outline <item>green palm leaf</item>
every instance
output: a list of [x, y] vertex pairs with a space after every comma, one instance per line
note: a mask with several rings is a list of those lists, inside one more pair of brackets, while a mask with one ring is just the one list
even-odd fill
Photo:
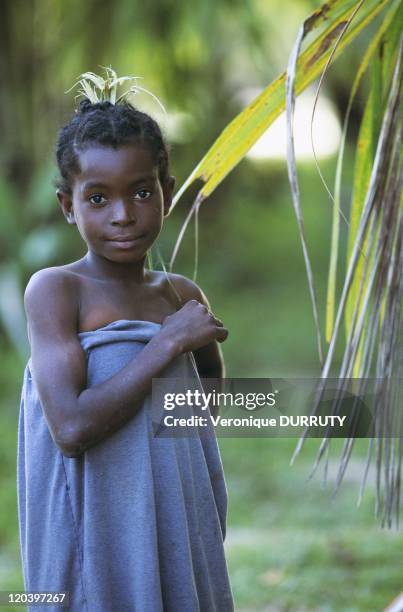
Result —
[[[337, 163], [334, 193], [334, 198], [332, 230], [329, 269], [328, 286], [326, 304], [326, 341], [329, 342], [333, 331], [336, 294], [336, 279], [339, 237], [340, 201], [342, 170], [343, 159], [348, 126], [352, 105], [363, 77], [375, 54], [381, 45], [385, 52], [386, 40], [393, 41], [394, 49], [403, 24], [402, 2], [394, 2], [390, 7], [381, 25], [370, 42], [358, 69], [351, 91], [344, 120], [340, 148]], [[352, 237], [354, 233], [351, 226], [355, 220], [356, 213], [350, 213], [350, 240], [349, 253], [351, 253]], [[351, 312], [350, 303], [348, 303], [346, 312]], [[362, 150], [362, 145], [358, 144], [358, 151]], [[366, 123], [367, 119], [364, 114], [363, 122]], [[355, 184], [360, 185], [361, 181], [357, 180]], [[359, 171], [355, 174], [358, 178]], [[356, 204], [353, 203], [353, 210]], [[348, 314], [345, 319], [348, 320]]]
[[[227, 126], [175, 195], [173, 208], [188, 187], [197, 179], [201, 179], [205, 184], [200, 191], [200, 199], [206, 199], [228, 174], [241, 160], [258, 139], [285, 109], [285, 91], [286, 73], [282, 73], [249, 105]], [[304, 37], [309, 33], [314, 39], [298, 59], [295, 89], [297, 94], [301, 93], [322, 71], [331, 52], [332, 46], [341, 30], [353, 12], [357, 4], [356, 0], [331, 1], [324, 5], [307, 19], [303, 24]], [[370, 0], [365, 2], [353, 25], [338, 47], [336, 53], [336, 58], [347, 45], [355, 39], [358, 35], [382, 10], [388, 4], [388, 0]]]
[[[171, 212], [188, 187], [197, 179], [202, 179], [205, 183], [198, 195], [180, 231], [171, 256], [169, 267], [172, 269], [187, 227], [193, 215], [200, 205], [239, 162], [262, 134], [283, 111], [286, 104], [286, 84], [288, 91], [288, 108], [292, 109], [294, 92], [298, 95], [318, 76], [325, 66], [331, 55], [337, 56], [387, 4], [387, 0], [369, 0], [363, 4], [352, 0], [334, 0], [323, 6], [306, 19], [301, 28], [290, 59], [287, 76], [284, 72], [274, 81], [228, 125], [176, 194], [171, 208]], [[323, 364], [323, 352], [314, 281], [305, 238], [303, 218], [299, 200], [295, 163], [292, 145], [289, 140], [288, 147], [289, 173], [294, 205], [306, 268], [316, 330], [320, 364]], [[313, 39], [306, 50], [299, 56], [301, 45], [308, 33]], [[288, 120], [288, 125], [291, 129], [292, 110]], [[337, 47], [331, 48], [337, 40]]]
[[[289, 177], [311, 296], [321, 364], [321, 382], [318, 387], [312, 413], [316, 412], [334, 360], [335, 350], [344, 319], [346, 328], [345, 348], [339, 373], [340, 387], [332, 409], [336, 415], [344, 392], [343, 379], [357, 377], [356, 390], [358, 396], [364, 392], [370, 375], [386, 380], [386, 385], [376, 388], [379, 398], [376, 405], [373, 435], [369, 443], [368, 460], [359, 494], [361, 499], [368, 472], [368, 466], [375, 452], [377, 473], [377, 511], [382, 514], [382, 521], [390, 526], [393, 511], [398, 521], [400, 498], [400, 480], [403, 444], [403, 422], [398, 413], [396, 384], [403, 366], [397, 358], [398, 352], [400, 305], [403, 293], [402, 265], [403, 217], [399, 199], [402, 169], [400, 156], [401, 132], [399, 109], [401, 81], [401, 34], [403, 15], [401, 0], [332, 0], [313, 13], [302, 25], [288, 63], [288, 70], [276, 79], [227, 126], [178, 191], [173, 202], [174, 207], [186, 189], [198, 178], [204, 182], [179, 233], [170, 261], [172, 267], [188, 224], [203, 202], [238, 163], [273, 121], [287, 108], [288, 142], [287, 156]], [[322, 365], [321, 335], [312, 273], [304, 231], [293, 143], [293, 120], [294, 97], [304, 90], [375, 18], [384, 8], [387, 13], [373, 35], [359, 67], [352, 88], [342, 135], [342, 144], [337, 165], [334, 197], [326, 187], [333, 201], [333, 227], [326, 310], [326, 336], [329, 346]], [[350, 110], [361, 80], [371, 64], [372, 85], [359, 133], [357, 148], [353, 195], [350, 216], [347, 267], [340, 297], [336, 309], [336, 276], [338, 259], [340, 200], [343, 155]], [[345, 441], [336, 482], [335, 491], [340, 486], [354, 445], [352, 436]], [[328, 452], [331, 438], [327, 435], [321, 443], [312, 472]], [[299, 441], [292, 460], [298, 455], [309, 432], [308, 428]], [[301, 54], [301, 45], [309, 35], [309, 44]], [[394, 440], [391, 435], [396, 432], [400, 439]]]

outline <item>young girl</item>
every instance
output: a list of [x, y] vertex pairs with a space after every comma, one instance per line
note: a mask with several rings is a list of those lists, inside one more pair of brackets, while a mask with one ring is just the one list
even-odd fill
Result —
[[[230, 612], [233, 602], [224, 553], [227, 492], [215, 434], [207, 436], [154, 437], [149, 400], [153, 377], [197, 377], [194, 362], [201, 377], [222, 378], [224, 365], [219, 345], [229, 333], [211, 312], [206, 298], [196, 284], [181, 276], [148, 270], [145, 266], [146, 254], [157, 238], [170, 207], [175, 179], [169, 174], [167, 149], [156, 121], [127, 103], [91, 102], [85, 99], [72, 119], [59, 133], [56, 156], [62, 180], [56, 194], [67, 222], [76, 226], [88, 249], [84, 257], [67, 265], [40, 270], [30, 279], [25, 296], [31, 357], [25, 372], [19, 424], [18, 457], [18, 500], [22, 562], [26, 591], [69, 593], [68, 609], [74, 612]], [[61, 603], [31, 608], [46, 611], [60, 609]]]

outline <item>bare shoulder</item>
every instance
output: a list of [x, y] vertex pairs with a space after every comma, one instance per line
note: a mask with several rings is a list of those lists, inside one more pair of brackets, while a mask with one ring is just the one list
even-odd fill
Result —
[[200, 287], [193, 281], [180, 274], [168, 273], [169, 280], [175, 288], [181, 298], [183, 303], [185, 303], [193, 299], [209, 306], [208, 301], [206, 296]]
[[78, 280], [77, 275], [73, 274], [68, 268], [62, 266], [60, 267], [52, 267], [43, 269], [33, 274], [28, 283], [24, 295], [24, 304], [29, 324], [43, 322], [47, 322], [50, 326], [53, 320], [63, 319], [67, 325], [72, 319], [76, 320], [78, 309]]
[[30, 279], [25, 290], [24, 298], [27, 305], [40, 301], [46, 302], [53, 297], [61, 297], [66, 298], [68, 295], [73, 293], [77, 282], [75, 276], [63, 267], [50, 267], [35, 272]]

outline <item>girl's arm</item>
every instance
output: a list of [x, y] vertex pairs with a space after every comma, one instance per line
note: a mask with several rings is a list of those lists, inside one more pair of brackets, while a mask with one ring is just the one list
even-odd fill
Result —
[[[218, 342], [215, 340], [209, 344], [202, 347], [194, 352], [194, 355], [198, 371], [201, 378], [213, 378], [220, 379], [225, 377], [225, 366], [222, 352]], [[170, 274], [170, 278], [182, 300], [183, 304], [193, 299], [205, 305], [211, 311], [209, 302], [203, 291], [192, 281], [178, 274]]]
[[[225, 376], [225, 364], [220, 346], [216, 340], [194, 351], [194, 355], [199, 375], [201, 379], [215, 379], [207, 382], [208, 392], [214, 389], [217, 393], [223, 391], [223, 379]], [[176, 289], [182, 300], [185, 304], [188, 300], [195, 299], [206, 306], [210, 311], [210, 306], [207, 298], [202, 290], [192, 281], [180, 275], [171, 274], [171, 280], [174, 282]], [[210, 411], [213, 417], [217, 417], [219, 410], [218, 406], [210, 405]]]
[[77, 288], [71, 275], [59, 269], [48, 269], [35, 274], [28, 285], [25, 295], [25, 303], [31, 349], [33, 374], [49, 429], [54, 441], [64, 455], [68, 457], [76, 457], [121, 427], [137, 413], [151, 386], [152, 378], [157, 377], [176, 356], [184, 352], [195, 351], [217, 340], [224, 341], [229, 333], [208, 311], [205, 306], [194, 300], [187, 302], [179, 311], [165, 318], [160, 330], [130, 363], [104, 383], [86, 389], [86, 358], [77, 334], [78, 311]]

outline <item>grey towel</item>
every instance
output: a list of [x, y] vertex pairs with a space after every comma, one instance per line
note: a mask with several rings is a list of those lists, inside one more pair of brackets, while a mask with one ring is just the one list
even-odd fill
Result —
[[[124, 427], [77, 458], [64, 458], [52, 440], [37, 393], [28, 362], [24, 377], [19, 422], [17, 466], [17, 481], [21, 552], [25, 589], [31, 591], [69, 591], [71, 612], [232, 612], [234, 608], [224, 553], [227, 493], [220, 455], [215, 435], [184, 437], [154, 437], [149, 396], [140, 410]], [[144, 346], [160, 328], [159, 323], [119, 320], [97, 330], [78, 334], [87, 357], [89, 387], [109, 378], [127, 364]], [[163, 376], [196, 377], [189, 355], [182, 355], [172, 362]], [[48, 605], [29, 608], [36, 612], [49, 612], [63, 608]]]

